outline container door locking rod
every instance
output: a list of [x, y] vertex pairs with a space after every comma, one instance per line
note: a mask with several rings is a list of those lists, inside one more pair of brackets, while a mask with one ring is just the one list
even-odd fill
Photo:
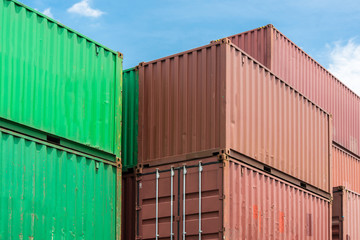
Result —
[[160, 175], [159, 173], [159, 169], [156, 169], [156, 240], [158, 240], [159, 236], [158, 229], [158, 197], [159, 189], [158, 187]]
[[203, 168], [201, 164], [201, 162], [199, 162], [199, 240], [201, 240], [202, 235], [201, 220], [201, 209], [202, 211], [201, 204], [201, 196], [202, 198], [201, 193], [202, 189], [201, 186], [202, 180], [201, 182], [202, 178], [202, 174]]
[[171, 168], [171, 217], [170, 221], [171, 219], [170, 228], [170, 240], [173, 240], [174, 233], [173, 230], [173, 192], [174, 188], [173, 184], [174, 178], [174, 170], [175, 169]]
[[185, 240], [186, 235], [185, 222], [185, 211], [186, 207], [185, 209], [186, 193], [186, 178], [187, 170], [185, 166], [183, 166], [183, 240]]

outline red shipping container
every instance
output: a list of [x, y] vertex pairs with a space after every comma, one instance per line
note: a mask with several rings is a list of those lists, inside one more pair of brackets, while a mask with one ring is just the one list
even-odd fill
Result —
[[142, 173], [137, 178], [138, 193], [137, 202], [137, 239], [168, 239], [196, 239], [249, 239], [331, 239], [331, 208], [330, 201], [271, 175], [244, 164], [225, 155], [216, 156], [179, 163], [141, 169]]
[[274, 27], [271, 24], [266, 26], [228, 37], [232, 42], [264, 65], [280, 78], [292, 86], [326, 111], [333, 115], [333, 140], [338, 144], [349, 150], [357, 155], [360, 155], [360, 97], [357, 95], [317, 62]]
[[359, 179], [360, 171], [360, 159], [355, 156], [349, 152], [339, 147], [334, 144], [332, 148], [333, 168], [333, 186], [343, 186], [347, 189], [352, 190], [350, 191], [360, 192], [360, 183]]
[[139, 64], [139, 149], [138, 160], [141, 165], [152, 166], [190, 159], [202, 153], [230, 152], [244, 155], [328, 193], [332, 193], [331, 166], [330, 153], [331, 149], [330, 116], [320, 108], [274, 75], [227, 39], [222, 40], [202, 47], [150, 62]]
[[349, 190], [343, 187], [335, 187], [334, 190], [333, 208], [332, 225], [332, 240], [351, 240], [360, 239], [360, 227], [359, 229], [360, 221], [360, 194]]

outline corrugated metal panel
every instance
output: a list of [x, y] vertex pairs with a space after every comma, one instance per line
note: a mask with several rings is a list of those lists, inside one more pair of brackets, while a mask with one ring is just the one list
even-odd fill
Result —
[[360, 194], [346, 189], [343, 187], [339, 187], [334, 190], [333, 213], [333, 239], [345, 240], [352, 239], [360, 239], [360, 231], [359, 227], [360, 223]]
[[120, 213], [117, 208], [120, 203], [117, 198], [122, 196], [119, 192], [120, 182], [117, 178], [122, 171], [115, 166], [89, 156], [77, 154], [73, 151], [58, 147], [1, 129], [0, 136], [0, 239], [108, 239], [119, 239], [120, 232], [118, 219]]
[[333, 138], [335, 142], [360, 156], [360, 98], [312, 58], [290, 40], [271, 25], [267, 26], [242, 33], [229, 37], [234, 43], [270, 69], [275, 74], [298, 90], [328, 112], [333, 115]]
[[331, 227], [330, 222], [331, 208], [330, 201], [319, 197], [281, 180], [242, 164], [232, 161], [228, 161], [224, 169], [224, 215], [225, 239], [330, 239]]
[[[137, 236], [142, 239], [155, 239], [156, 233], [156, 210], [158, 209], [158, 229], [159, 239], [169, 239], [172, 232], [174, 239], [183, 239], [183, 211], [185, 208], [185, 233], [186, 239], [199, 239], [199, 161], [188, 161], [185, 166], [186, 172], [185, 176], [182, 164], [172, 165], [165, 165], [158, 168], [143, 168], [143, 175], [138, 178], [138, 203]], [[201, 159], [203, 166], [201, 190], [201, 213], [201, 230], [203, 239], [222, 239], [222, 165], [215, 156], [211, 158]], [[156, 206], [156, 169], [159, 169], [158, 190], [158, 208]], [[174, 171], [173, 182], [173, 201], [171, 205], [171, 166]], [[173, 207], [173, 229], [171, 232], [171, 206]], [[184, 191], [186, 197], [185, 206], [183, 203]], [[184, 189], [184, 175], [185, 177], [185, 192]]]
[[[175, 239], [183, 239], [183, 231], [187, 239], [199, 239], [199, 231], [203, 239], [330, 239], [331, 227], [330, 223], [331, 209], [330, 201], [325, 199], [270, 175], [250, 167], [232, 159], [223, 162], [219, 161], [217, 156], [156, 167], [144, 168], [142, 174], [138, 178], [138, 213], [137, 226], [139, 230], [137, 236], [142, 239], [154, 239], [157, 231], [160, 239], [169, 239], [172, 232]], [[159, 173], [158, 184], [158, 206], [156, 198], [156, 172], [157, 168]], [[171, 230], [171, 211], [173, 207], [173, 230]], [[202, 167], [201, 176], [199, 179], [199, 161]], [[174, 172], [173, 183], [171, 180], [171, 166]], [[201, 188], [201, 197], [199, 202], [199, 184]], [[184, 191], [186, 198], [185, 205], [183, 205]], [[173, 195], [171, 195], [171, 186], [173, 186]], [[173, 196], [173, 205], [171, 205], [171, 196]], [[156, 211], [158, 211], [158, 220], [156, 220]], [[187, 173], [184, 175], [184, 165]], [[158, 231], [155, 225], [158, 221]], [[185, 191], [183, 183], [185, 177]], [[183, 223], [185, 215], [185, 229]], [[201, 217], [199, 214], [201, 208]]]
[[331, 193], [330, 154], [330, 119], [329, 115], [271, 73], [227, 40], [224, 39], [209, 45], [141, 65], [139, 69], [140, 100], [139, 105], [139, 164], [151, 164], [172, 156], [187, 156], [200, 151], [213, 150], [218, 152], [220, 148], [229, 148], [295, 177], [326, 192]]
[[360, 192], [360, 183], [359, 179], [360, 171], [360, 159], [340, 148], [334, 145], [333, 145], [332, 149], [333, 167], [333, 186], [343, 186], [350, 190], [357, 192]]
[[225, 101], [223, 97], [225, 93], [225, 82], [220, 80], [225, 79], [225, 53], [220, 44], [213, 44], [162, 59], [140, 65], [139, 72], [139, 163], [145, 164], [154, 160], [172, 156], [182, 155], [216, 148], [224, 147], [224, 141], [221, 126], [224, 120], [223, 115]]
[[286, 84], [237, 48], [228, 45], [227, 61], [226, 104], [226, 146], [263, 163], [328, 192], [332, 190], [330, 179], [330, 134], [329, 115]]
[[0, 0], [0, 116], [47, 132], [109, 152], [120, 155], [121, 90], [122, 70], [122, 58], [113, 52], [35, 11], [13, 0]]
[[122, 178], [122, 211], [121, 240], [135, 240], [135, 220], [136, 214], [135, 216], [136, 208], [136, 173], [123, 173]]
[[139, 93], [139, 81], [138, 70], [134, 68], [123, 71], [123, 84], [122, 101], [124, 108], [122, 112], [122, 148], [122, 157], [123, 169], [131, 168], [137, 166], [138, 148], [138, 143], [137, 141], [138, 133]]
[[252, 30], [228, 37], [232, 43], [239, 47], [262, 64], [271, 69], [271, 48], [272, 40], [271, 33], [266, 26], [265, 27], [261, 27], [255, 30]]

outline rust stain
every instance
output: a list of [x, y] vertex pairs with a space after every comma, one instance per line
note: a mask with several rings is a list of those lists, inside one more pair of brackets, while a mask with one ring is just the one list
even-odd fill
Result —
[[279, 231], [280, 233], [284, 233], [284, 212], [280, 211], [279, 212]]
[[258, 219], [258, 206], [257, 205], [253, 205], [253, 217], [254, 219]]

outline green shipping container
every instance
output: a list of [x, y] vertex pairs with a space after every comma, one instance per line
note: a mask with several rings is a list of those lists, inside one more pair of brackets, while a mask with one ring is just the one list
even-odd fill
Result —
[[121, 219], [120, 211], [121, 207], [121, 164], [117, 165], [113, 162], [96, 158], [36, 139], [4, 128], [0, 128], [0, 239], [120, 239]]
[[137, 164], [138, 144], [137, 140], [138, 134], [138, 114], [139, 86], [139, 79], [138, 72], [136, 68], [132, 68], [123, 71], [123, 83], [122, 102], [125, 107], [122, 113], [122, 144], [122, 159], [123, 169], [126, 170], [130, 168], [135, 167]]
[[0, 116], [7, 119], [77, 142], [120, 156], [121, 138], [121, 105], [122, 71], [122, 55], [107, 48], [74, 31], [38, 12], [14, 0], [0, 0]]

